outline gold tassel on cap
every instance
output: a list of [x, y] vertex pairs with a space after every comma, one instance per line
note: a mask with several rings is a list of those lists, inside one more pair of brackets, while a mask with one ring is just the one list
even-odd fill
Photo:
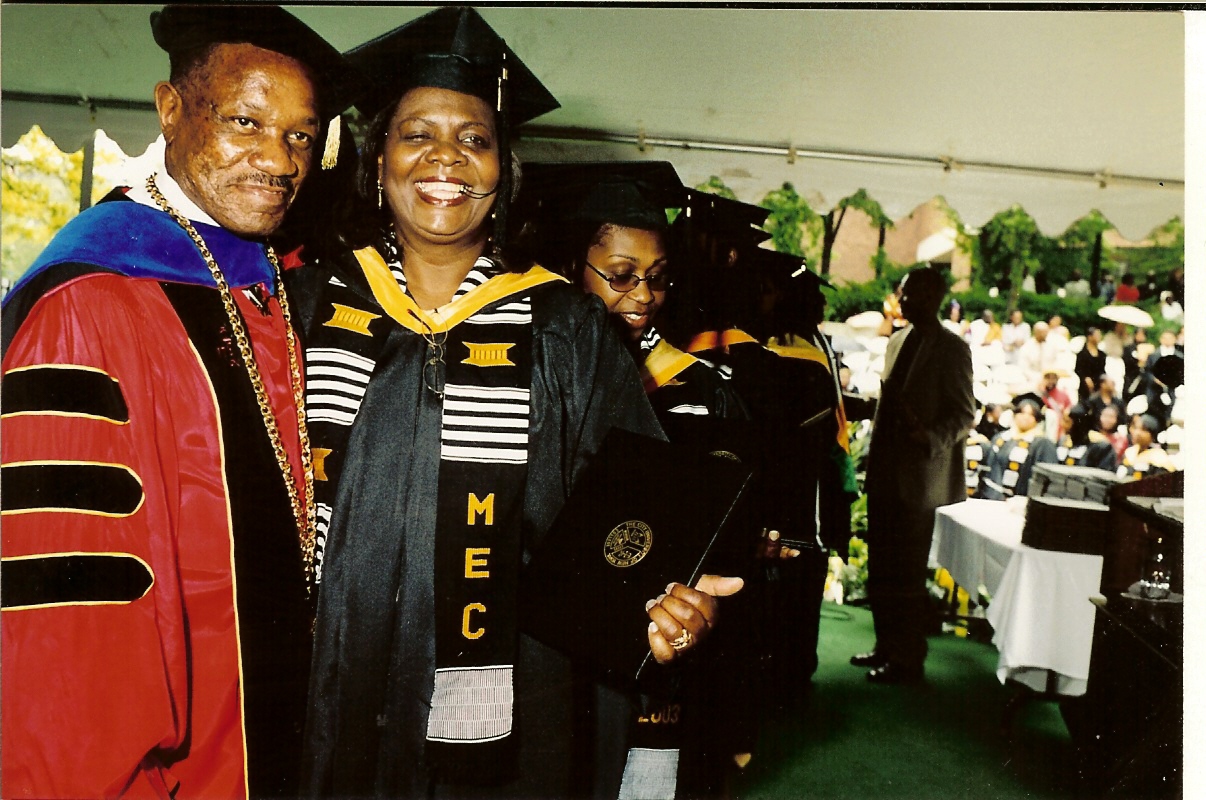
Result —
[[336, 116], [330, 122], [328, 126], [325, 144], [321, 162], [322, 169], [327, 170], [331, 169], [336, 165], [340, 146], [340, 117]]

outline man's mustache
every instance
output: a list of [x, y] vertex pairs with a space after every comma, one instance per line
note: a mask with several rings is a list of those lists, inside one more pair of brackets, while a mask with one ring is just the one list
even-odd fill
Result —
[[296, 190], [294, 179], [286, 176], [272, 176], [259, 172], [254, 173], [247, 173], [239, 177], [236, 182], [244, 184], [258, 184], [266, 187], [286, 190], [291, 196]]

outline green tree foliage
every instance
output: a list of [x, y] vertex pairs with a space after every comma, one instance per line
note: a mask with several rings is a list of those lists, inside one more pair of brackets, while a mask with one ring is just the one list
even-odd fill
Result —
[[1153, 242], [1152, 247], [1120, 249], [1111, 254], [1111, 261], [1115, 268], [1129, 271], [1141, 279], [1150, 272], [1154, 273], [1161, 285], [1165, 284], [1169, 275], [1176, 270], [1184, 268], [1184, 251], [1185, 233], [1184, 224], [1180, 217], [1175, 217], [1152, 231], [1147, 238]]
[[696, 190], [720, 196], [735, 201], [740, 200], [729, 186], [718, 176], [712, 175], [704, 182], [695, 187]]
[[0, 196], [0, 269], [4, 278], [11, 282], [18, 278], [59, 229], [78, 212], [83, 159], [83, 152], [65, 154], [36, 126], [12, 147], [3, 150], [3, 181]]
[[[821, 275], [827, 275], [830, 271], [833, 246], [847, 210], [853, 208], [860, 210], [870, 218], [871, 223], [879, 229], [879, 235], [877, 256], [882, 253], [887, 229], [894, 226], [893, 221], [886, 214], [880, 204], [869, 196], [864, 188], [860, 188], [856, 193], [839, 201], [831, 211], [823, 216], [822, 221], [823, 230], [821, 264]], [[877, 276], [884, 267], [884, 260], [880, 258], [873, 262]]]
[[768, 193], [758, 205], [771, 211], [765, 227], [772, 235], [772, 243], [776, 251], [804, 257], [812, 263], [815, 259], [815, 246], [821, 230], [821, 219], [807, 202], [795, 189], [791, 183], [784, 183], [781, 188]]
[[1016, 205], [997, 214], [982, 227], [979, 236], [979, 269], [974, 271], [973, 283], [985, 286], [1010, 286], [1007, 309], [1015, 308], [1024, 274], [1028, 271], [1033, 275], [1040, 270], [1042, 263], [1040, 257], [1046, 243], [1033, 218], [1020, 205]]
[[[84, 150], [66, 154], [35, 125], [12, 147], [3, 150], [3, 179], [0, 239], [0, 273], [10, 285], [24, 272], [59, 229], [78, 213], [84, 161]], [[115, 142], [99, 131], [95, 143], [91, 202], [95, 203], [118, 182], [120, 170], [127, 158]]]

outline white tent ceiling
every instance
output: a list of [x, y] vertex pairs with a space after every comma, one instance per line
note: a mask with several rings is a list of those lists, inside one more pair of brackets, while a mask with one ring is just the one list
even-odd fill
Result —
[[[758, 201], [766, 191], [790, 180], [821, 211], [863, 186], [897, 219], [934, 195], [942, 195], [973, 226], [1015, 202], [1023, 204], [1049, 234], [1097, 207], [1131, 240], [1182, 211], [1184, 194], [1184, 22], [1179, 13], [723, 9], [719, 8], [489, 8], [481, 11], [559, 98], [564, 107], [538, 120], [541, 137], [529, 136], [520, 150], [531, 159], [651, 158], [672, 160], [690, 184], [718, 174], [745, 200]], [[146, 19], [153, 6], [4, 4], [0, 10], [3, 143], [9, 146], [36, 121], [65, 149], [77, 148], [94, 125], [103, 128], [129, 152], [139, 152], [157, 132], [154, 116], [145, 109], [154, 82], [166, 74], [167, 57], [153, 44]], [[411, 6], [309, 6], [290, 7], [340, 49], [353, 46], [425, 11]], [[806, 151], [894, 156], [892, 161], [815, 158]], [[98, 108], [50, 103], [52, 97], [96, 99]], [[693, 147], [628, 144], [644, 135], [647, 142], [689, 140]], [[761, 146], [768, 154], [730, 150], [709, 149], [717, 144]], [[113, 99], [132, 108], [110, 108]]]

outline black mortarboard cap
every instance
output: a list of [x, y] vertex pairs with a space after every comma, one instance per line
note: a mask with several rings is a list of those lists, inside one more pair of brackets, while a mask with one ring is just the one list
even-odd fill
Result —
[[754, 246], [771, 238], [771, 234], [763, 228], [771, 211], [761, 207], [693, 189], [689, 194], [686, 215], [692, 226], [698, 226], [714, 238], [732, 242], [740, 246]]
[[341, 53], [310, 28], [288, 12], [277, 6], [246, 3], [207, 5], [171, 4], [149, 15], [154, 42], [174, 57], [215, 44], [228, 43], [245, 43], [288, 56], [306, 65], [311, 71], [321, 115], [324, 121], [336, 116], [355, 102], [364, 80]]
[[509, 125], [517, 125], [560, 107], [559, 103], [488, 24], [475, 9], [461, 6], [445, 6], [437, 9], [347, 52], [347, 58], [371, 80], [371, 89], [356, 105], [362, 112], [370, 117], [394, 103], [408, 90], [423, 86], [447, 89], [477, 96], [498, 110], [499, 80], [506, 68], [506, 119]]
[[747, 257], [752, 266], [774, 276], [779, 285], [794, 283], [800, 284], [801, 288], [814, 287], [818, 289], [822, 286], [832, 288], [830, 281], [810, 269], [804, 257], [759, 247], [747, 251]]
[[528, 214], [545, 223], [610, 223], [627, 227], [658, 230], [668, 227], [666, 209], [683, 207], [686, 199], [686, 190], [671, 163], [662, 161], [636, 162], [524, 163], [520, 202]]
[[1035, 407], [1036, 416], [1041, 417], [1045, 404], [1041, 397], [1037, 393], [1031, 392], [1026, 392], [1013, 397], [1012, 402], [1012, 406], [1015, 410], [1019, 409], [1022, 405], [1031, 404]]

